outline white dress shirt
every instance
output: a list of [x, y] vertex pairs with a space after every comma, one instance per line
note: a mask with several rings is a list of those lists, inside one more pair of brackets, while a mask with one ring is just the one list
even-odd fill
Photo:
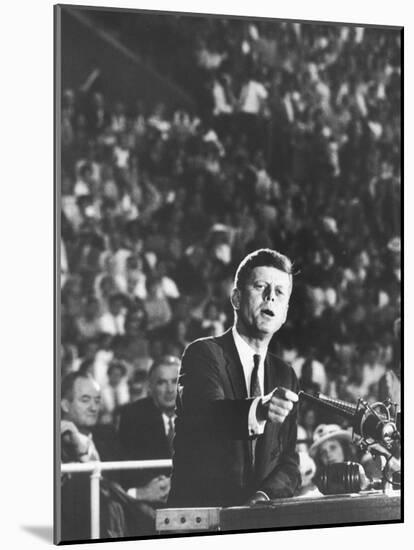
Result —
[[[163, 424], [164, 424], [165, 435], [168, 436], [170, 429], [170, 419], [171, 417], [164, 413], [162, 413]], [[174, 424], [176, 416], [174, 415], [172, 416], [173, 422]]]
[[[248, 395], [250, 398], [250, 385], [252, 373], [254, 366], [254, 355], [260, 355], [260, 360], [258, 370], [258, 379], [262, 397], [264, 394], [264, 361], [267, 350], [260, 354], [259, 354], [244, 341], [234, 326], [233, 325], [232, 332], [235, 343], [243, 369]], [[261, 397], [256, 397], [252, 403], [249, 411], [248, 420], [248, 427], [250, 436], [259, 435], [264, 433], [265, 421], [258, 421], [256, 417], [256, 410]]]

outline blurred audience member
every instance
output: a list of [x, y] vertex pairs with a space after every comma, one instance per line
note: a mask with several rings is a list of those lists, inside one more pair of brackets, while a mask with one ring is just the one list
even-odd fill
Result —
[[168, 299], [166, 297], [162, 287], [162, 280], [158, 277], [147, 280], [147, 296], [144, 302], [144, 306], [147, 316], [147, 327], [149, 331], [165, 326], [171, 320], [172, 314]]
[[102, 387], [101, 394], [102, 402], [100, 422], [106, 424], [115, 423], [116, 416], [121, 406], [129, 402], [130, 398], [129, 394], [129, 390], [127, 382], [127, 368], [125, 364], [118, 360], [113, 360], [108, 367], [107, 373], [108, 383]]
[[301, 476], [301, 483], [300, 487], [295, 495], [301, 497], [310, 497], [323, 496], [313, 482], [313, 479], [316, 473], [316, 466], [314, 460], [309, 456], [308, 452], [304, 451], [299, 451], [299, 468]]
[[102, 332], [113, 335], [120, 335], [124, 334], [124, 327], [126, 311], [125, 306], [125, 299], [123, 295], [119, 293], [115, 293], [109, 297], [108, 306], [108, 311], [104, 313], [100, 318], [100, 327]]

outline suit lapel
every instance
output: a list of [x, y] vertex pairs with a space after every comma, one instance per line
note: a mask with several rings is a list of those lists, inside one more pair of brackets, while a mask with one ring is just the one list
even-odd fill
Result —
[[[240, 359], [239, 354], [236, 347], [231, 328], [224, 335], [220, 337], [225, 361], [225, 367], [235, 399], [247, 399], [248, 395], [244, 372]], [[253, 474], [252, 467], [252, 446], [251, 441], [246, 439], [246, 440], [240, 442], [241, 452], [242, 453], [239, 457], [246, 465], [246, 472], [249, 480]]]
[[157, 427], [159, 435], [158, 441], [159, 441], [160, 446], [159, 453], [163, 455], [168, 456], [170, 453], [168, 446], [167, 435], [166, 437], [164, 422], [162, 415], [158, 410], [157, 421]]
[[165, 431], [164, 421], [162, 415], [160, 411], [155, 405], [151, 398], [149, 398], [149, 405], [148, 414], [149, 425], [151, 428], [151, 433], [147, 435], [149, 435], [151, 439], [152, 443], [152, 452], [160, 455], [155, 458], [163, 457], [167, 457], [169, 453], [168, 443]]
[[231, 329], [229, 329], [221, 338], [222, 342], [222, 346], [225, 358], [225, 367], [236, 399], [244, 398], [248, 397], [247, 389], [243, 369], [237, 349], [235, 345]]

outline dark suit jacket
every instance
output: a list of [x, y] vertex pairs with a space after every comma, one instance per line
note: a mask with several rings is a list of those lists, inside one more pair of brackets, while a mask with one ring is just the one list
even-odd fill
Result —
[[[129, 460], [137, 460], [166, 459], [171, 457], [162, 417], [160, 410], [156, 407], [151, 397], [147, 397], [121, 407], [119, 419], [119, 436], [120, 442], [124, 451], [124, 459]], [[129, 476], [131, 478], [130, 486], [142, 486], [154, 477], [163, 473], [170, 473], [169, 469], [165, 471], [155, 470], [146, 470], [142, 472], [135, 472]]]
[[[170, 507], [193, 506], [227, 506], [244, 504], [258, 489], [266, 492], [270, 498], [291, 497], [299, 483], [298, 459], [295, 449], [297, 430], [297, 404], [280, 427], [267, 421], [264, 434], [259, 437], [257, 445], [259, 449], [256, 456], [256, 472], [253, 471], [250, 438], [248, 431], [248, 415], [252, 400], [247, 397], [247, 391], [242, 367], [230, 329], [222, 336], [197, 340], [188, 346], [183, 357], [179, 380], [176, 427], [174, 447], [172, 486], [168, 503]], [[298, 384], [293, 369], [269, 352], [265, 360], [265, 394], [279, 385], [297, 392]]]

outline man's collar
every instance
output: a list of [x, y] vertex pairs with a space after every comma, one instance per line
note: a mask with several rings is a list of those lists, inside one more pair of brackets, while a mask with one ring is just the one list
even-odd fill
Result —
[[233, 336], [237, 349], [240, 350], [244, 354], [253, 356], [257, 354], [262, 356], [266, 356], [267, 351], [267, 347], [259, 353], [253, 348], [245, 341], [237, 330], [236, 326], [233, 324], [232, 331]]

